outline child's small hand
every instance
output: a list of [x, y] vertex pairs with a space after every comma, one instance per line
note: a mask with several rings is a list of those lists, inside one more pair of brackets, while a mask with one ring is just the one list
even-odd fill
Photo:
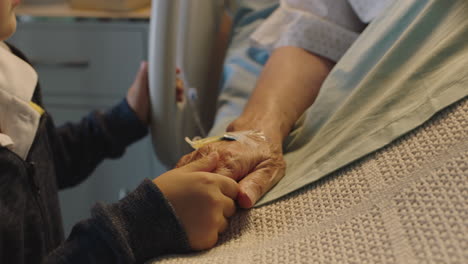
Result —
[[239, 190], [238, 184], [233, 180], [227, 177], [217, 174], [210, 173], [216, 168], [219, 157], [216, 152], [201, 159], [177, 169], [172, 170], [164, 174], [153, 180], [173, 206], [187, 233], [190, 245], [195, 250], [201, 250], [210, 248], [214, 246], [218, 239], [218, 234], [224, 231], [228, 225], [227, 219], [235, 213], [236, 209], [235, 200]]
[[127, 101], [129, 105], [136, 114], [141, 121], [145, 124], [149, 124], [150, 108], [149, 83], [148, 76], [148, 62], [142, 62], [140, 68], [134, 81], [127, 94]]
[[[148, 62], [142, 62], [139, 70], [132, 85], [128, 91], [126, 97], [129, 104], [132, 109], [143, 123], [149, 124], [150, 114], [150, 95], [149, 90], [148, 67]], [[184, 81], [178, 76], [181, 74], [181, 70], [177, 68], [176, 71], [176, 102], [183, 102], [184, 98]]]

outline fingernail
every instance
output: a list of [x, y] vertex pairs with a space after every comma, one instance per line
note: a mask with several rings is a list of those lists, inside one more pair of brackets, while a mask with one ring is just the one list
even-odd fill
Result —
[[249, 198], [250, 206], [254, 206], [253, 205], [256, 201], [255, 197], [256, 197], [255, 193], [250, 189], [246, 189], [245, 192], [246, 196]]
[[242, 208], [248, 209], [252, 207], [254, 203], [251, 197], [249, 196], [252, 194], [248, 194], [248, 191], [244, 190], [243, 191], [241, 186], [241, 189], [238, 194], [237, 199], [238, 205]]

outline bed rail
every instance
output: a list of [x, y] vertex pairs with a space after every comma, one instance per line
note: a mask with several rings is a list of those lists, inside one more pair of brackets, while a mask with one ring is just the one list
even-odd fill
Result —
[[[182, 155], [190, 151], [189, 145], [184, 142], [184, 138], [202, 135], [203, 130], [208, 130], [212, 117], [206, 115], [205, 107], [214, 105], [216, 98], [212, 95], [218, 92], [209, 90], [210, 64], [213, 46], [218, 24], [225, 1], [215, 0], [153, 0], [150, 30], [149, 55], [149, 70], [150, 92], [152, 109], [151, 120], [151, 132], [154, 148], [158, 158], [167, 166], [172, 168]], [[175, 70], [177, 66], [183, 73], [182, 78], [185, 84], [185, 90], [192, 88], [192, 100], [197, 94], [198, 100], [193, 100], [191, 104], [187, 99], [182, 103], [176, 103], [175, 78]], [[203, 113], [198, 123], [194, 115], [198, 113]]]

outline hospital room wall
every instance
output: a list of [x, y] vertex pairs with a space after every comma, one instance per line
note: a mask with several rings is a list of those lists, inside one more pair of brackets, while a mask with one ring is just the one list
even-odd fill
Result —
[[[56, 124], [60, 125], [67, 121], [77, 121], [92, 110], [108, 108], [122, 100], [131, 84], [141, 61], [147, 57], [148, 21], [143, 21], [138, 23], [102, 22], [33, 21], [21, 23], [18, 31], [10, 42], [22, 50], [32, 60], [39, 75], [46, 108], [52, 115]], [[74, 223], [89, 216], [90, 208], [98, 201], [109, 203], [114, 202], [133, 189], [145, 178], [153, 178], [166, 170], [154, 155], [150, 138], [145, 139], [131, 146], [120, 160], [109, 160], [102, 163], [88, 180], [77, 187], [60, 192], [60, 196], [65, 232], [69, 233]]]

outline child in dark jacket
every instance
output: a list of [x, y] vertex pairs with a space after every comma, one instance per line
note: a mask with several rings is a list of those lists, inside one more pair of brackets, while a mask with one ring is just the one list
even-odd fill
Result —
[[169, 253], [177, 253], [210, 248], [216, 243], [218, 236], [227, 226], [227, 219], [235, 213], [236, 207], [234, 201], [238, 192], [238, 185], [234, 180], [214, 173], [219, 158], [216, 153], [177, 169], [167, 172], [153, 180], [144, 180], [139, 187], [119, 202], [109, 205], [98, 204], [93, 208], [91, 217], [76, 224], [68, 238], [64, 241], [58, 197], [58, 190], [76, 185], [86, 179], [98, 164], [105, 158], [117, 158], [123, 154], [127, 146], [146, 135], [149, 111], [147, 71], [147, 64], [143, 63], [135, 81], [124, 100], [106, 113], [94, 112], [77, 124], [69, 124], [56, 128], [47, 112], [43, 110], [37, 74], [18, 50], [1, 42], [12, 35], [16, 27], [14, 9], [20, 0], [0, 0], [0, 263], [142, 263], [152, 258]]

